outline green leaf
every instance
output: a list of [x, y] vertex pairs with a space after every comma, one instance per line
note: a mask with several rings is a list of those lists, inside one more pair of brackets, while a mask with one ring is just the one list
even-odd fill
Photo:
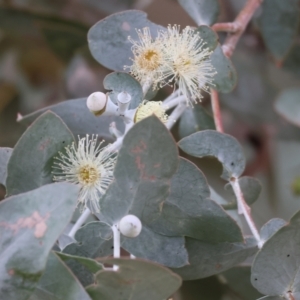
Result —
[[188, 107], [185, 110], [181, 116], [179, 120], [179, 134], [180, 138], [182, 138], [192, 134], [198, 131], [210, 129], [215, 130], [215, 124], [213, 118], [206, 111], [201, 104], [199, 104], [194, 106], [194, 108]]
[[134, 125], [128, 132], [123, 140], [123, 144], [118, 154], [118, 157], [114, 172], [115, 180], [108, 189], [105, 195], [101, 198], [100, 203], [101, 211], [98, 218], [110, 225], [116, 224], [121, 218], [128, 214], [133, 214], [141, 219], [143, 226], [147, 224], [145, 217], [149, 208], [154, 206], [159, 207], [168, 196], [170, 185], [170, 179], [176, 171], [179, 159], [177, 147], [170, 133], [165, 126], [156, 116], [150, 116]]
[[91, 300], [91, 299], [85, 290], [80, 284], [76, 278], [68, 269], [61, 260], [57, 257], [55, 253], [50, 252], [47, 263], [46, 268], [42, 276], [39, 281], [36, 289], [29, 299], [30, 300], [62, 300], [60, 299], [69, 300], [73, 300], [77, 299], [84, 300]]
[[200, 37], [202, 38], [206, 45], [204, 45], [212, 51], [218, 46], [219, 38], [216, 32], [209, 27], [204, 25], [202, 25], [195, 29], [195, 31], [199, 33]]
[[74, 139], [72, 134], [60, 118], [51, 112], [47, 112], [39, 117], [24, 133], [16, 145], [13, 151], [7, 167], [7, 178], [6, 183], [7, 195], [13, 195], [32, 190], [45, 184], [52, 182], [52, 174], [53, 158], [66, 146], [72, 143]]
[[298, 29], [299, 19], [299, 0], [280, 1], [282, 0], [265, 0], [262, 4], [262, 13], [259, 18], [258, 22], [259, 26], [261, 32], [265, 43], [267, 47], [276, 60], [281, 62], [285, 57], [288, 53], [295, 41]]
[[265, 242], [267, 240], [281, 228], [286, 225], [287, 225], [287, 222], [285, 220], [278, 218], [274, 218], [270, 220], [265, 224], [264, 224], [260, 230], [260, 234], [261, 240]]
[[230, 59], [225, 56], [223, 52], [220, 44], [219, 44], [211, 55], [210, 59], [212, 64], [214, 67], [217, 73], [214, 77], [213, 82], [212, 88], [222, 93], [228, 93], [232, 91], [236, 85], [237, 81], [237, 76], [236, 71]]
[[55, 252], [61, 260], [71, 269], [73, 273], [83, 286], [86, 286], [91, 284], [95, 282], [94, 274], [103, 269], [103, 265], [92, 259], [73, 255], [71, 255], [59, 252]]
[[7, 165], [12, 153], [13, 149], [11, 148], [1, 147], [0, 150], [0, 184], [4, 185], [5, 186], [7, 175]]
[[161, 206], [156, 209], [150, 210], [148, 226], [154, 231], [161, 234], [169, 236], [186, 236], [208, 242], [238, 242], [243, 241], [243, 237], [240, 228], [232, 218], [216, 203], [209, 199], [210, 195], [209, 187], [205, 177], [201, 171], [192, 163], [185, 159], [181, 158], [177, 172], [171, 179], [171, 186], [170, 193], [168, 197]]
[[140, 235], [135, 238], [129, 238], [122, 236], [122, 246], [125, 250], [139, 258], [142, 258], [150, 260], [166, 266], [176, 268], [184, 266], [188, 264], [188, 254], [185, 248], [185, 241], [183, 237], [170, 237], [158, 234], [143, 225]]
[[230, 269], [222, 273], [221, 276], [225, 278], [226, 282], [226, 284], [230, 289], [240, 299], [247, 300], [251, 300], [256, 299], [262, 296], [252, 285], [250, 280], [251, 274], [251, 267], [249, 266], [239, 266]]
[[133, 77], [126, 73], [116, 72], [114, 72], [109, 74], [105, 77], [103, 82], [104, 88], [108, 90], [112, 90], [113, 91], [109, 93], [111, 100], [115, 103], [117, 103], [117, 97], [120, 92], [127, 92], [131, 97], [131, 101], [129, 107], [129, 109], [133, 109], [137, 107], [142, 101], [143, 99], [143, 93], [142, 88], [139, 82], [133, 78]]
[[299, 251], [300, 245], [300, 211], [293, 216], [288, 225], [284, 226], [280, 229], [267, 240], [255, 258], [252, 268], [251, 282], [256, 289], [263, 294], [271, 296], [283, 296], [289, 299], [299, 299], [300, 295], [299, 287], [300, 275], [300, 255]]
[[100, 222], [90, 222], [78, 230], [75, 235], [76, 243], [70, 244], [63, 249], [63, 253], [78, 256], [91, 258], [108, 256], [112, 254], [112, 244], [113, 246], [112, 232], [111, 228], [107, 224]]
[[181, 276], [183, 280], [193, 280], [208, 277], [212, 275], [217, 274], [243, 262], [247, 258], [253, 255], [257, 250], [256, 241], [252, 238], [246, 238], [244, 243], [227, 243], [211, 244], [190, 238], [186, 238], [186, 246], [189, 256], [189, 265], [176, 269], [172, 269], [174, 272]]
[[147, 14], [143, 12], [135, 10], [129, 10], [123, 12], [110, 15], [97, 23], [89, 30], [88, 35], [89, 48], [94, 58], [101, 64], [107, 68], [116, 71], [123, 71], [125, 65], [131, 65], [132, 61], [129, 59], [133, 57], [131, 49], [132, 44], [128, 39], [128, 35], [133, 39], [139, 40], [136, 29], [141, 29], [148, 26], [153, 37], [157, 37], [157, 31], [164, 28], [151, 22], [147, 18]]
[[172, 295], [181, 285], [181, 278], [169, 270], [159, 265], [145, 261], [134, 259], [106, 259], [104, 260], [100, 260], [102, 263], [118, 265], [120, 270], [116, 271], [106, 271], [104, 270], [97, 273], [96, 278], [96, 284], [87, 288], [87, 291], [90, 295], [92, 299], [97, 300], [99, 299], [104, 300], [122, 300], [126, 299], [135, 300], [160, 300], [165, 299]]
[[48, 254], [59, 235], [64, 229], [70, 220], [76, 205], [78, 190], [77, 186], [66, 183], [56, 183], [44, 186], [32, 191], [8, 198], [0, 203], [0, 254], [1, 258], [0, 265], [0, 299], [15, 300], [27, 299], [33, 291], [45, 267]]
[[220, 5], [218, 0], [178, 0], [179, 3], [184, 9], [191, 17], [196, 23], [198, 25], [211, 25], [216, 22], [217, 19], [219, 14], [220, 9]]
[[243, 173], [245, 166], [246, 161], [241, 147], [237, 140], [233, 137], [229, 135], [221, 133], [211, 130], [204, 130], [206, 131], [197, 132], [191, 135], [180, 140], [178, 144], [181, 149], [188, 154], [197, 157], [213, 156], [217, 158], [223, 165], [223, 169], [222, 178], [229, 180], [232, 176], [237, 178]]
[[283, 91], [276, 100], [275, 105], [275, 111], [285, 119], [295, 125], [299, 127], [300, 125], [300, 89], [298, 88], [292, 88]]
[[112, 137], [109, 131], [109, 126], [111, 122], [115, 121], [119, 127], [124, 128], [124, 123], [120, 117], [104, 116], [95, 117], [88, 109], [86, 105], [86, 98], [82, 98], [80, 99], [70, 100], [51, 106], [41, 109], [25, 116], [18, 122], [25, 125], [29, 125], [38, 117], [45, 112], [50, 110], [59, 116], [65, 123], [74, 135], [75, 136], [84, 136], [87, 134], [97, 134], [101, 137], [105, 139], [111, 139]]
[[[261, 184], [260, 183], [257, 179], [247, 176], [242, 176], [244, 177], [239, 178], [239, 184], [244, 196], [244, 198], [248, 205], [252, 205], [258, 198], [261, 192], [262, 188]], [[225, 184], [225, 189], [228, 191], [235, 197], [235, 196], [234, 192], [230, 183]]]

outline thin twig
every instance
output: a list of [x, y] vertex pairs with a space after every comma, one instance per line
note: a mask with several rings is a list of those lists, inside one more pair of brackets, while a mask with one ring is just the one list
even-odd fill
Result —
[[[110, 228], [112, 228], [113, 234], [113, 247], [114, 245], [113, 253], [113, 257], [116, 258], [120, 258], [120, 232], [117, 225], [114, 225]], [[113, 268], [114, 271], [116, 271], [118, 270], [118, 266], [116, 265], [114, 265]]]
[[185, 110], [186, 108], [186, 104], [184, 104], [180, 103], [173, 111], [169, 117], [167, 122], [165, 124], [166, 127], [170, 130], [176, 122], [180, 117]]
[[91, 212], [87, 207], [77, 220], [73, 227], [72, 228], [68, 235], [69, 236], [73, 238], [74, 238], [77, 231], [80, 227], [84, 224], [91, 214]]
[[167, 110], [172, 108], [180, 104], [181, 103], [185, 103], [186, 101], [186, 97], [182, 95], [177, 97], [176, 97], [170, 100], [166, 103], [165, 104], [165, 100], [162, 104], [162, 107]]
[[260, 248], [262, 243], [258, 231], [254, 222], [251, 215], [251, 209], [246, 202], [240, 186], [238, 178], [231, 178], [230, 183], [236, 196], [237, 200], [238, 208], [238, 212], [239, 214], [243, 214], [252, 233], [258, 243], [258, 247]]
[[212, 29], [217, 32], [227, 32], [234, 33], [239, 29], [236, 23], [234, 22], [230, 22], [226, 23], [217, 23], [212, 26]]
[[233, 23], [233, 27], [235, 26], [237, 29], [235, 33], [229, 35], [225, 41], [222, 47], [224, 54], [228, 57], [230, 57], [233, 53], [238, 42], [240, 38], [247, 26], [253, 15], [260, 5], [262, 4], [263, 0], [248, 0], [245, 6], [244, 7], [238, 15]]
[[222, 120], [220, 107], [219, 100], [219, 96], [217, 91], [212, 89], [211, 90], [211, 102], [213, 114], [215, 124], [216, 128], [217, 131], [222, 133], [224, 132]]

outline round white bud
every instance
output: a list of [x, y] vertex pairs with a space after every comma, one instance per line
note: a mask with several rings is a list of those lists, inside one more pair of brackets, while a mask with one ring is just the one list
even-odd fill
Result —
[[89, 110], [93, 113], [97, 115], [99, 113], [105, 108], [107, 100], [107, 96], [104, 93], [100, 92], [94, 92], [96, 93], [92, 93], [87, 99], [87, 101], [86, 103]]
[[117, 97], [119, 102], [123, 104], [127, 103], [131, 101], [131, 95], [129, 93], [125, 92], [120, 92], [122, 93], [119, 93]]
[[142, 225], [140, 219], [137, 217], [133, 215], [126, 215], [120, 220], [119, 225], [119, 229], [122, 234], [127, 237], [133, 238], [138, 236], [140, 233], [142, 229]]

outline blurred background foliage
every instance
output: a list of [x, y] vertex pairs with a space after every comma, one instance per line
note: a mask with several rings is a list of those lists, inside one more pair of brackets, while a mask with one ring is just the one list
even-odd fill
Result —
[[[112, 13], [128, 9], [139, 9], [146, 12], [150, 21], [165, 26], [169, 24], [180, 24], [182, 28], [188, 25], [197, 26], [176, 0], [5, 0], [0, 0], [0, 147], [13, 147], [26, 128], [16, 121], [19, 114], [24, 115], [44, 107], [69, 99], [84, 97], [96, 91], [104, 91], [103, 80], [110, 71], [97, 63], [90, 54], [87, 43], [87, 32], [96, 22]], [[276, 36], [277, 40], [266, 43], [267, 38], [270, 34], [269, 24], [260, 9], [248, 27], [232, 57], [238, 76], [238, 83], [234, 91], [228, 94], [220, 94], [225, 132], [235, 136], [243, 146], [247, 159], [246, 175], [258, 178], [263, 186], [262, 192], [257, 202], [252, 205], [253, 217], [259, 227], [272, 218], [279, 217], [288, 220], [300, 207], [300, 91], [294, 89], [300, 86], [300, 34], [291, 37], [287, 46], [278, 52], [272, 51], [272, 43], [280, 42], [287, 45], [286, 35]], [[253, 299], [260, 296], [250, 285], [250, 269], [246, 265], [229, 270], [222, 275], [185, 283], [174, 299], [197, 299], [201, 293], [201, 299]], [[215, 159], [209, 158], [201, 159], [189, 158], [201, 168], [216, 191], [230, 198], [232, 194], [224, 191], [224, 181], [220, 180], [221, 166]], [[222, 9], [217, 22], [231, 22], [242, 8], [246, 1], [242, 0], [219, 1]], [[195, 109], [195, 119], [199, 120], [196, 130], [213, 128], [212, 120], [203, 109], [210, 113], [210, 101], [207, 94], [201, 105]], [[170, 93], [167, 86], [157, 94], [155, 98], [161, 100]], [[172, 131], [177, 140], [182, 134], [182, 127], [178, 123]], [[235, 283], [242, 280], [243, 290]], [[227, 35], [220, 33], [221, 43]], [[184, 113], [190, 118], [192, 111]], [[1, 189], [2, 199], [5, 191]]]

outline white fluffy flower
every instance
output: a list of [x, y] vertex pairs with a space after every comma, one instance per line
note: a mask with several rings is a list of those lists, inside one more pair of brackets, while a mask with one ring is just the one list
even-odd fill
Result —
[[107, 147], [100, 149], [102, 142], [97, 143], [97, 135], [90, 138], [87, 134], [86, 137], [79, 139], [77, 147], [74, 142], [69, 146], [65, 148], [66, 153], [59, 152], [59, 156], [55, 157], [53, 177], [54, 181], [66, 181], [77, 184], [81, 186], [78, 199], [78, 204], [82, 208], [86, 207], [89, 202], [92, 212], [100, 212], [99, 198], [104, 194], [113, 179], [113, 172], [116, 160], [115, 154], [107, 151]]
[[179, 92], [187, 98], [187, 104], [193, 105], [193, 102], [197, 102], [197, 100], [202, 98], [201, 91], [202, 90], [209, 92], [209, 85], [213, 85], [213, 78], [216, 72], [210, 61], [211, 51], [206, 47], [206, 43], [201, 39], [200, 35], [188, 26], [180, 34], [180, 27], [175, 25], [173, 26], [168, 26], [167, 31], [162, 33], [162, 38], [164, 45], [166, 59], [169, 69], [165, 75], [168, 77], [170, 82], [174, 81], [177, 86], [178, 84]]
[[137, 30], [137, 32], [139, 39], [138, 41], [134, 40], [130, 37], [127, 39], [133, 44], [131, 49], [133, 53], [132, 64], [131, 66], [125, 66], [124, 69], [129, 69], [131, 73], [142, 85], [146, 84], [152, 86], [156, 89], [157, 85], [164, 82], [166, 66], [165, 65], [165, 58], [164, 47], [163, 43], [160, 38], [160, 32], [158, 32], [158, 35], [154, 40], [151, 36], [150, 30], [147, 26], [142, 30]]

